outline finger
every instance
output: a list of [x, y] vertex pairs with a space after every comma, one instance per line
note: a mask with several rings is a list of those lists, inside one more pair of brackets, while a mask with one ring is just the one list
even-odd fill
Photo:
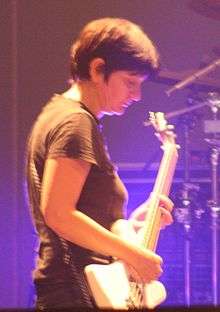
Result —
[[162, 275], [163, 271], [162, 268], [158, 265], [157, 267], [153, 269], [149, 269], [148, 273], [145, 276], [145, 282], [151, 282], [149, 281], [160, 279], [158, 278]]
[[161, 212], [161, 217], [164, 217], [169, 219], [172, 218], [172, 214], [170, 213], [171, 212], [166, 209], [167, 208], [161, 207], [159, 207]]
[[154, 252], [148, 249], [147, 252], [150, 257], [152, 262], [157, 264], [161, 266], [163, 264], [163, 260], [161, 256], [160, 256]]
[[165, 208], [161, 207], [160, 206], [161, 212], [161, 218], [162, 226], [164, 226], [169, 225], [173, 223], [173, 218], [169, 211], [168, 212]]
[[160, 201], [160, 205], [165, 207], [167, 210], [171, 212], [173, 210], [174, 204], [172, 200], [168, 197], [165, 195], [161, 194], [160, 196], [159, 194]]
[[163, 271], [163, 270], [160, 265], [158, 268], [158, 270], [156, 274], [156, 279], [157, 279], [162, 275]]
[[167, 226], [171, 225], [173, 222], [173, 218], [172, 217], [170, 218], [163, 218], [161, 221], [161, 228], [163, 229]]

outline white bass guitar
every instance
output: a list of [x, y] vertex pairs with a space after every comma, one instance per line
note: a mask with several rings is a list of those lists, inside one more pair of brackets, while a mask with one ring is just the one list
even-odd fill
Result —
[[[166, 299], [166, 291], [164, 285], [158, 281], [154, 281], [147, 284], [143, 284], [139, 281], [130, 277], [122, 261], [116, 261], [108, 265], [92, 264], [85, 267], [85, 274], [93, 297], [98, 307], [106, 309], [126, 310], [140, 308], [145, 308], [153, 309]], [[168, 196], [169, 194], [178, 156], [178, 147], [175, 142], [175, 135], [173, 132], [173, 126], [167, 124], [163, 113], [156, 113], [150, 112], [150, 120], [156, 131], [156, 135], [162, 143], [163, 156], [159, 168], [151, 197], [150, 206], [146, 217], [141, 244], [143, 246], [155, 252], [160, 231], [161, 211], [159, 207], [159, 199], [158, 195], [163, 194]]]

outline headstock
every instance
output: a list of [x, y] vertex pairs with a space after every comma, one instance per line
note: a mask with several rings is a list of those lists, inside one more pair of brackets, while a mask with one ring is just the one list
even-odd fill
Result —
[[149, 118], [150, 122], [153, 126], [156, 131], [155, 135], [156, 135], [163, 144], [163, 145], [170, 144], [175, 144], [175, 142], [176, 134], [172, 131], [174, 130], [174, 126], [172, 125], [168, 125], [166, 120], [165, 117], [164, 113], [160, 112], [149, 112], [150, 116]]

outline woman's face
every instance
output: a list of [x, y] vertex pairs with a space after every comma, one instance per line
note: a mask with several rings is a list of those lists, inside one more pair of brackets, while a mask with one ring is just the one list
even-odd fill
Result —
[[104, 80], [100, 87], [101, 105], [101, 109], [104, 114], [111, 115], [115, 114], [120, 115], [124, 113], [127, 107], [129, 107], [133, 102], [140, 101], [141, 97], [141, 89], [142, 83], [146, 80], [147, 76], [142, 75], [129, 71], [120, 70], [114, 72], [109, 76], [108, 80]]

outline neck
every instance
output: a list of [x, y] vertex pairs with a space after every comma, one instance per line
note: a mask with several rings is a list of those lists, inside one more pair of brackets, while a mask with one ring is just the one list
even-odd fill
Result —
[[96, 89], [92, 82], [88, 81], [79, 81], [74, 83], [73, 84], [70, 89], [69, 89], [65, 92], [63, 94], [66, 98], [71, 99], [75, 101], [83, 103], [91, 112], [92, 113], [99, 119], [104, 115], [101, 111], [100, 104], [100, 100], [96, 91]]

